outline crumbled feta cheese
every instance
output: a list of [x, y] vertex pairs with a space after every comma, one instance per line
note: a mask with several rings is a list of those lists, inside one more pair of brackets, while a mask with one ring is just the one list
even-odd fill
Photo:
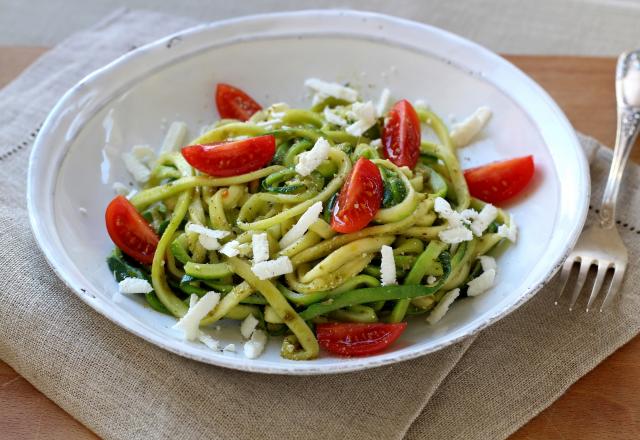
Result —
[[151, 285], [147, 280], [138, 278], [128, 277], [119, 282], [119, 293], [124, 294], [136, 294], [140, 293], [145, 294], [153, 291], [153, 287]]
[[253, 235], [252, 240], [253, 262], [254, 265], [269, 260], [269, 244], [267, 235], [266, 231], [262, 233], [258, 233]]
[[488, 107], [479, 107], [473, 114], [460, 123], [454, 124], [452, 128], [450, 136], [455, 145], [459, 147], [463, 147], [469, 144], [473, 139], [485, 126], [493, 114]]
[[220, 298], [220, 293], [213, 291], [208, 292], [192, 306], [190, 306], [188, 312], [172, 327], [175, 329], [182, 330], [185, 339], [193, 341], [199, 336], [199, 326], [200, 322], [207, 314], [213, 310], [218, 303]]
[[227, 352], [234, 353], [236, 352], [235, 344], [231, 343], [230, 343], [223, 348], [223, 352]]
[[443, 198], [439, 197], [435, 199], [434, 206], [435, 212], [448, 222], [448, 228], [438, 233], [439, 238], [444, 242], [450, 244], [454, 244], [474, 239], [471, 231], [464, 226], [468, 221], [459, 213], [453, 210], [448, 202]]
[[270, 106], [267, 110], [268, 114], [269, 112], [273, 118], [277, 118], [279, 119], [285, 116], [286, 111], [290, 109], [289, 105], [283, 102], [279, 102], [281, 103], [275, 103]]
[[476, 236], [480, 237], [490, 224], [494, 221], [498, 214], [498, 211], [496, 207], [490, 204], [486, 204], [471, 223], [470, 228]]
[[460, 243], [465, 241], [469, 241], [473, 239], [473, 235], [470, 230], [463, 226], [459, 226], [451, 228], [439, 232], [438, 235], [440, 239], [445, 243], [452, 244]]
[[202, 245], [204, 249], [211, 251], [220, 249], [221, 246], [218, 240], [207, 235], [202, 234], [198, 236], [198, 240], [201, 245]]
[[245, 339], [249, 339], [256, 328], [259, 322], [251, 313], [242, 322], [240, 327], [240, 331], [242, 335]]
[[323, 114], [325, 118], [329, 123], [340, 126], [344, 126], [347, 125], [347, 121], [342, 117], [338, 115], [327, 106], [323, 109]]
[[497, 269], [497, 264], [495, 258], [489, 256], [483, 255], [485, 256], [480, 256], [479, 258], [483, 271], [493, 270], [496, 271]]
[[146, 145], [135, 145], [132, 149], [132, 154], [139, 160], [144, 163], [148, 165], [155, 159], [155, 152], [150, 146]]
[[294, 226], [283, 236], [279, 242], [281, 249], [283, 249], [292, 244], [306, 233], [310, 226], [317, 221], [323, 209], [323, 205], [320, 200], [309, 207], [300, 217]]
[[433, 325], [440, 321], [447, 312], [450, 306], [460, 294], [460, 289], [456, 288], [446, 293], [440, 301], [434, 308], [426, 319], [429, 324]]
[[434, 284], [437, 280], [436, 276], [430, 275], [427, 278], [427, 284], [429, 285]]
[[164, 139], [160, 152], [162, 154], [171, 152], [175, 151], [184, 146], [184, 144], [187, 132], [187, 126], [184, 122], [180, 122], [176, 121], [171, 124]]
[[469, 208], [462, 211], [460, 214], [465, 224], [470, 224], [471, 222], [472, 221], [478, 217], [478, 212], [473, 209]]
[[261, 262], [252, 266], [252, 271], [259, 279], [264, 280], [293, 272], [293, 267], [290, 259], [286, 256], [282, 256], [274, 260], [270, 260]]
[[377, 149], [382, 147], [382, 140], [380, 139], [376, 139], [370, 142], [370, 146]]
[[220, 249], [219, 252], [229, 257], [234, 257], [238, 255], [239, 255], [240, 251], [238, 247], [239, 247], [240, 243], [236, 240], [231, 240], [223, 245]]
[[396, 269], [394, 257], [393, 253], [393, 249], [387, 245], [383, 245], [381, 248], [381, 284], [384, 286], [397, 284], [396, 277]]
[[148, 167], [146, 166], [137, 158], [131, 153], [123, 153], [121, 156], [126, 168], [136, 181], [143, 183], [147, 182], [149, 178], [151, 173]]
[[307, 152], [304, 152], [298, 155], [299, 160], [295, 167], [295, 171], [302, 176], [309, 176], [323, 161], [327, 159], [330, 149], [330, 145], [326, 139], [320, 136], [317, 140], [311, 150]]
[[88, 213], [87, 209], [83, 207], [79, 207], [78, 210], [81, 214], [85, 216], [89, 214]]
[[345, 131], [354, 136], [360, 136], [375, 124], [377, 120], [376, 110], [371, 101], [365, 103], [353, 102], [351, 113], [349, 112], [355, 121], [354, 123], [346, 127]]
[[513, 216], [511, 216], [508, 225], [504, 224], [499, 226], [497, 231], [498, 235], [511, 241], [515, 243], [517, 238], [517, 227], [514, 221]]
[[260, 356], [264, 350], [267, 340], [267, 334], [262, 330], [255, 330], [251, 336], [251, 339], [244, 344], [244, 353], [246, 357], [250, 359], [254, 359]]
[[376, 107], [376, 112], [378, 117], [382, 117], [386, 112], [390, 102], [390, 91], [388, 88], [384, 88], [381, 93], [379, 100]]
[[467, 293], [468, 296], [475, 296], [479, 295], [483, 293], [492, 287], [495, 279], [496, 272], [493, 268], [485, 271], [479, 276], [475, 278], [468, 282], [468, 286]]
[[316, 92], [339, 99], [341, 99], [350, 102], [355, 102], [358, 96], [357, 91], [349, 87], [343, 86], [339, 84], [326, 82], [316, 78], [310, 78], [305, 81], [305, 85]]
[[185, 231], [191, 233], [195, 233], [206, 236], [211, 238], [220, 239], [224, 238], [230, 235], [230, 231], [217, 230], [211, 229], [199, 224], [191, 223], [186, 226]]
[[114, 182], [112, 186], [113, 191], [118, 195], [122, 195], [125, 196], [130, 192], [129, 187], [128, 187], [124, 184], [120, 182]]
[[209, 348], [216, 351], [219, 350], [219, 341], [215, 339], [211, 336], [205, 333], [201, 332], [200, 331], [198, 338], [199, 340]]

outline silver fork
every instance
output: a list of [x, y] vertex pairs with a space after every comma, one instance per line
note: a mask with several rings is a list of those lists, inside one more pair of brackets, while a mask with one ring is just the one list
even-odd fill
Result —
[[598, 223], [584, 230], [577, 244], [564, 263], [561, 275], [562, 287], [555, 301], [556, 305], [566, 287], [574, 265], [579, 267], [577, 279], [574, 285], [569, 307], [572, 310], [583, 288], [591, 266], [595, 266], [597, 271], [586, 309], [588, 311], [602, 289], [606, 274], [612, 268], [613, 274], [608, 291], [600, 307], [600, 311], [607, 307], [620, 289], [628, 261], [628, 252], [616, 228], [615, 215], [617, 198], [625, 165], [640, 130], [640, 50], [622, 54], [618, 59], [616, 74], [617, 132], [612, 161], [600, 209]]

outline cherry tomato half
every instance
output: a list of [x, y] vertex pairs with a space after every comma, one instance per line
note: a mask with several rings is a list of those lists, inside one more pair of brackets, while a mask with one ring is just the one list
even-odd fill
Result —
[[464, 171], [464, 175], [471, 195], [479, 199], [489, 203], [496, 204], [511, 198], [518, 194], [526, 187], [533, 177], [535, 169], [533, 156], [526, 156], [493, 163], [470, 169]]
[[105, 213], [106, 226], [110, 237], [117, 247], [121, 249], [124, 253], [145, 265], [151, 265], [159, 238], [144, 218], [140, 215], [132, 204], [123, 196], [120, 195], [112, 200], [108, 206]]
[[419, 118], [413, 106], [406, 100], [400, 100], [391, 109], [386, 123], [383, 129], [382, 137], [383, 149], [385, 157], [398, 166], [407, 166], [412, 169], [416, 166], [420, 153], [421, 131]]
[[319, 344], [324, 349], [332, 353], [343, 356], [363, 356], [373, 354], [381, 351], [385, 349], [399, 337], [407, 326], [406, 322], [399, 323], [373, 323], [369, 324], [361, 323], [325, 323], [316, 325], [316, 332]]
[[216, 92], [215, 97], [217, 108], [221, 118], [237, 119], [241, 121], [247, 121], [253, 114], [262, 109], [258, 103], [243, 91], [237, 88], [227, 84], [219, 83], [216, 88]]
[[242, 140], [205, 145], [193, 145], [182, 148], [182, 154], [186, 161], [195, 168], [209, 175], [223, 177], [235, 176], [258, 170], [271, 161], [275, 153], [275, 138], [272, 134]]
[[336, 231], [342, 233], [349, 233], [357, 231], [365, 227], [374, 217], [380, 208], [384, 189], [381, 174], [376, 164], [361, 156], [356, 163], [340, 192], [333, 209], [331, 223], [331, 227]]

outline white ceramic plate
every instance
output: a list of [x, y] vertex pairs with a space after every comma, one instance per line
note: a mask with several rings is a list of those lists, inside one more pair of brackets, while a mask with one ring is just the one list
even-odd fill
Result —
[[[588, 205], [589, 179], [587, 163], [573, 130], [560, 109], [538, 85], [507, 61], [474, 43], [433, 27], [387, 16], [349, 11], [307, 11], [247, 17], [205, 25], [181, 32], [131, 52], [85, 78], [62, 98], [48, 117], [36, 141], [30, 161], [28, 199], [31, 222], [37, 240], [55, 271], [82, 300], [117, 324], [156, 345], [186, 357], [221, 366], [249, 371], [288, 374], [319, 374], [352, 371], [401, 361], [439, 350], [490, 325], [529, 299], [554, 273], [581, 231]], [[238, 85], [263, 104], [282, 101], [305, 107], [310, 103], [302, 83], [309, 76], [355, 84], [366, 98], [376, 99], [383, 87], [389, 87], [394, 98], [425, 99], [440, 115], [463, 117], [481, 105], [489, 105], [495, 113], [482, 139], [460, 153], [462, 165], [468, 167], [493, 160], [534, 154], [538, 172], [527, 194], [508, 207], [521, 227], [518, 242], [500, 258], [496, 287], [482, 296], [457, 302], [438, 325], [430, 327], [421, 318], [411, 322], [402, 338], [388, 351], [371, 357], [346, 359], [325, 355], [314, 361], [286, 361], [279, 356], [280, 338], [272, 338], [265, 354], [255, 360], [244, 359], [237, 323], [227, 323], [219, 334], [221, 340], [238, 344], [239, 354], [217, 353], [200, 344], [183, 342], [171, 328], [174, 319], [154, 312], [134, 297], [115, 302], [111, 298], [118, 287], [104, 261], [113, 246], [104, 228], [103, 211], [113, 197], [112, 182], [131, 180], [118, 156], [135, 144], [160, 145], [165, 121], [186, 120], [194, 137], [202, 125], [217, 118], [211, 94], [218, 81]]]

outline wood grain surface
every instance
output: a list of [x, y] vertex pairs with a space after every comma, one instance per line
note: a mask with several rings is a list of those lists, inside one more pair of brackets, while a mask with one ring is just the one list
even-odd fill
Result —
[[[640, 439], [640, 335], [623, 347], [575, 384], [557, 401], [513, 435], [510, 440], [545, 440], [568, 439], [595, 440], [627, 440]], [[506, 57], [536, 80], [553, 96], [563, 109], [576, 129], [593, 136], [607, 145], [612, 145], [615, 134], [615, 104], [613, 84], [615, 60], [607, 58], [518, 56]], [[56, 439], [73, 440], [96, 439], [95, 435], [43, 395], [6, 364], [0, 360], [0, 439]], [[44, 52], [45, 48], [23, 47], [0, 47], [0, 89]], [[632, 159], [640, 163], [640, 149], [636, 148], [632, 153]]]

